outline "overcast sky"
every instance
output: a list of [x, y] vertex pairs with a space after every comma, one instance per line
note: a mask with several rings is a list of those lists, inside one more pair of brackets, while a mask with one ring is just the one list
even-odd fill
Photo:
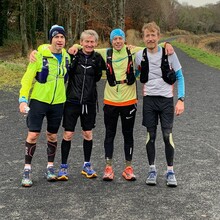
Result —
[[220, 0], [178, 0], [178, 2], [182, 3], [180, 4], [185, 3], [189, 4], [187, 5], [192, 5], [196, 7], [203, 6], [207, 4], [214, 4], [220, 1]]

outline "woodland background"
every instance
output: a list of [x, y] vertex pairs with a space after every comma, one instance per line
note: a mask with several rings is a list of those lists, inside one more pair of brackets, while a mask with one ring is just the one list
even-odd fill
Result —
[[134, 29], [139, 32], [145, 22], [154, 21], [160, 26], [163, 32], [169, 32], [175, 30], [183, 30], [195, 34], [220, 33], [220, 1], [216, 4], [212, 4], [201, 7], [194, 7], [186, 4], [182, 5], [175, 0], [86, 0], [64, 0], [66, 1], [55, 0], [51, 1], [47, 0], [0, 0], [0, 34], [0, 46], [4, 46], [8, 39], [12, 41], [19, 41], [21, 45], [21, 52], [23, 56], [27, 55], [29, 50], [37, 47], [39, 41], [48, 42], [48, 32], [50, 27], [54, 24], [63, 25], [68, 33], [68, 41], [69, 45], [78, 40], [81, 32], [86, 29], [95, 29], [98, 33], [102, 42], [108, 41], [110, 31], [114, 28], [119, 27], [125, 30]]

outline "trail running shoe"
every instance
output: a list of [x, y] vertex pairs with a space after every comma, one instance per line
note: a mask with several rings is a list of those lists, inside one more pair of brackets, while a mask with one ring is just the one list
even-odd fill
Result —
[[29, 169], [24, 169], [23, 176], [21, 184], [23, 187], [30, 187], [34, 184], [33, 183], [31, 179], [31, 170]]
[[175, 177], [175, 173], [172, 171], [168, 171], [166, 175], [166, 178], [167, 186], [174, 187], [178, 186], [177, 185], [177, 181]]
[[146, 184], [149, 185], [156, 185], [157, 174], [156, 170], [150, 170], [147, 177]]
[[107, 165], [105, 168], [104, 175], [103, 176], [103, 180], [106, 181], [112, 181], [114, 177], [114, 173], [112, 167], [112, 166]]
[[67, 176], [69, 176], [68, 173], [68, 164], [61, 164], [60, 167], [58, 174], [57, 179], [61, 181], [67, 181], [69, 177]]
[[57, 175], [56, 177], [55, 171], [53, 166], [49, 166], [47, 169], [46, 174], [45, 172], [45, 176], [47, 180], [47, 181], [52, 182], [57, 180]]
[[97, 177], [97, 173], [92, 169], [91, 164], [92, 163], [88, 162], [84, 164], [83, 169], [81, 172], [81, 174], [85, 175], [87, 178], [93, 178]]
[[122, 174], [122, 175], [125, 179], [129, 181], [133, 181], [137, 179], [136, 178], [133, 172], [133, 168], [130, 166], [129, 166], [125, 168]]

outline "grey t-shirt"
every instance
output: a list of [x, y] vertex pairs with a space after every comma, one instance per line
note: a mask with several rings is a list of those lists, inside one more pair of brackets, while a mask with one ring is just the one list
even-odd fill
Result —
[[[147, 56], [149, 61], [149, 71], [148, 82], [144, 84], [143, 89], [143, 95], [146, 96], [146, 95], [153, 96], [173, 97], [173, 86], [165, 82], [162, 77], [161, 65], [162, 53], [162, 49], [159, 45], [158, 48], [158, 52], [154, 53], [147, 52]], [[174, 70], [175, 72], [182, 68], [179, 61], [177, 56], [176, 53], [171, 54], [173, 55], [168, 56], [168, 60], [170, 65]], [[137, 51], [135, 61], [136, 69], [140, 69], [138, 68], [141, 64], [143, 50], [142, 50], [138, 52]]]

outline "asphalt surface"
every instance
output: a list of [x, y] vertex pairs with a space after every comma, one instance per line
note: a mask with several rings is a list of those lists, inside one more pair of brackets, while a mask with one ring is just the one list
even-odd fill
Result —
[[[183, 67], [186, 85], [186, 92], [185, 111], [183, 115], [175, 118], [175, 123], [173, 131], [174, 140], [176, 145], [175, 164], [175, 170], [178, 183], [178, 188], [170, 188], [166, 186], [164, 177], [166, 166], [164, 151], [160, 128], [158, 126], [157, 147], [157, 166], [159, 174], [157, 186], [147, 186], [145, 182], [148, 166], [145, 145], [146, 133], [145, 129], [141, 124], [142, 99], [140, 82], [138, 82], [139, 98], [137, 117], [135, 128], [135, 146], [133, 160], [133, 165], [137, 179], [134, 183], [125, 181], [121, 175], [124, 167], [123, 143], [120, 124], [118, 124], [118, 131], [115, 142], [114, 161], [115, 178], [113, 182], [102, 182], [102, 176], [105, 164], [103, 147], [104, 133], [102, 104], [104, 81], [99, 82], [99, 101], [100, 111], [97, 117], [97, 125], [94, 131], [94, 145], [92, 157], [92, 164], [98, 174], [97, 179], [87, 179], [80, 174], [83, 162], [82, 139], [79, 125], [77, 129], [77, 133], [73, 141], [69, 158], [70, 170], [70, 181], [49, 183], [43, 177], [46, 165], [45, 127], [42, 133], [33, 160], [33, 177], [34, 185], [30, 188], [24, 188], [20, 186], [24, 160], [24, 144], [27, 131], [25, 117], [18, 112], [17, 94], [0, 91], [0, 138], [1, 142], [0, 153], [0, 219], [22, 219], [26, 220], [53, 219], [57, 220], [72, 219], [80, 220], [89, 219], [114, 219], [179, 220], [193, 220], [208, 219], [215, 220], [220, 219], [220, 195], [219, 178], [220, 168], [219, 164], [220, 148], [220, 106], [219, 102], [220, 86], [220, 71], [202, 64], [190, 58], [180, 51], [175, 49]], [[60, 162], [60, 146], [57, 152], [55, 165], [57, 169]], [[59, 144], [62, 137], [62, 127], [59, 131]]]

